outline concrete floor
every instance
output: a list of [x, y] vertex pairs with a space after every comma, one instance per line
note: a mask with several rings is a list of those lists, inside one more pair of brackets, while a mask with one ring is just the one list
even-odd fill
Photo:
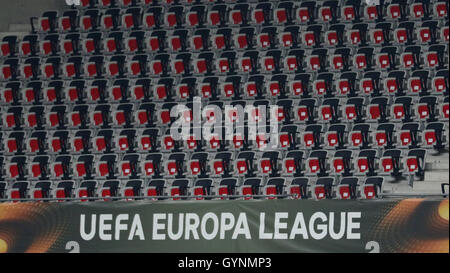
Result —
[[[34, 16], [39, 17], [44, 11], [53, 10], [59, 10], [61, 11], [69, 8], [65, 2], [65, 0], [0, 0], [0, 32], [6, 32], [10, 30], [9, 28], [10, 24], [29, 24], [29, 18]], [[28, 27], [28, 30], [31, 30], [31, 27]]]

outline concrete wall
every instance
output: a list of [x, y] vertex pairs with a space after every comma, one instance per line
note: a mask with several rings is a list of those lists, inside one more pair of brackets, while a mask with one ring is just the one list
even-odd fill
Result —
[[[35, 16], [40, 16], [44, 11], [51, 10], [63, 10], [69, 8], [65, 2], [65, 0], [0, 0], [0, 32], [6, 32], [10, 30], [10, 24], [16, 25], [19, 24], [29, 24], [29, 18]], [[28, 26], [27, 31], [32, 29]], [[12, 29], [13, 32], [17, 30]]]

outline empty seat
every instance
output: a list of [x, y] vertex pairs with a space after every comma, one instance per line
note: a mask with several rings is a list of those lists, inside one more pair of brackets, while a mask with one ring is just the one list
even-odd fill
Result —
[[212, 185], [213, 181], [210, 179], [198, 179], [194, 184], [192, 195], [196, 197], [196, 200], [205, 200], [203, 199], [209, 200], [208, 196], [212, 195]]
[[314, 199], [318, 200], [325, 199], [331, 199], [333, 196], [333, 190], [334, 178], [327, 177], [323, 177], [318, 179], [317, 179], [316, 183], [312, 186], [312, 191]]
[[309, 179], [304, 177], [300, 177], [298, 178], [294, 178], [291, 183], [289, 187], [289, 191], [288, 193], [291, 197], [293, 199], [306, 199], [309, 197], [308, 190]]
[[384, 181], [383, 177], [370, 177], [365, 180], [361, 190], [361, 197], [365, 199], [371, 199], [378, 198], [380, 192], [381, 194], [382, 192], [383, 181]]
[[261, 190], [262, 184], [261, 178], [247, 178], [242, 185], [239, 190], [240, 191], [240, 195], [242, 195], [244, 200], [250, 200], [254, 198], [258, 198], [259, 197], [254, 197], [261, 194]]

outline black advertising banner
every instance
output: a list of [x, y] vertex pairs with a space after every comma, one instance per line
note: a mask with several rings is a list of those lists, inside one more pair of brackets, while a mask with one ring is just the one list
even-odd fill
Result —
[[183, 201], [163, 202], [141, 201], [49, 203], [0, 203], [0, 252], [79, 252], [83, 253], [104, 252], [193, 253], [264, 253], [268, 252], [289, 253], [355, 253], [380, 252], [384, 253], [399, 252], [449, 252], [449, 204], [448, 199], [408, 199], [365, 201], [329, 200], [323, 201], [301, 200], [207, 201]]

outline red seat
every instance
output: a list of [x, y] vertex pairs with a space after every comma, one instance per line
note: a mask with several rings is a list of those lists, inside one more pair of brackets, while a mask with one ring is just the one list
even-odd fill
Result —
[[323, 6], [319, 8], [319, 12], [321, 20], [324, 22], [330, 22], [328, 21], [332, 20], [332, 11], [330, 7], [326, 6]]
[[73, 146], [76, 152], [78, 152], [84, 149], [84, 143], [83, 138], [79, 137], [75, 137], [77, 138], [74, 138], [73, 143], [74, 141]]
[[247, 172], [248, 168], [247, 163], [245, 160], [240, 160], [236, 162], [237, 166], [237, 169], [239, 174], [243, 174]]
[[359, 45], [361, 42], [361, 35], [359, 30], [350, 30], [349, 35], [349, 39], [352, 45]]
[[231, 11], [230, 15], [231, 23], [237, 25], [242, 24], [243, 20], [242, 19], [242, 15], [240, 11], [238, 10], [234, 10], [232, 11]]
[[336, 70], [341, 70], [344, 66], [344, 61], [342, 55], [338, 54], [339, 55], [333, 55], [331, 56], [331, 60], [332, 68]]
[[325, 94], [327, 90], [326, 83], [326, 81], [324, 80], [316, 80], [313, 86], [316, 93], [316, 94], [320, 96]]
[[417, 112], [419, 116], [419, 119], [424, 120], [425, 120], [430, 117], [430, 110], [428, 106], [429, 105], [425, 103], [421, 103], [417, 105]]
[[62, 147], [62, 144], [60, 139], [58, 138], [54, 138], [51, 142], [52, 151], [56, 153], [57, 152], [61, 151]]
[[168, 161], [166, 167], [167, 165], [167, 171], [169, 175], [175, 175], [178, 171], [178, 163], [177, 165], [176, 161]]
[[251, 186], [247, 185], [243, 185], [245, 186], [242, 186], [242, 195], [245, 195], [244, 200], [248, 200], [252, 199], [253, 194], [253, 190]]
[[318, 185], [314, 187], [314, 192], [315, 198], [319, 200], [324, 199], [326, 198], [326, 194], [325, 187], [321, 185]]
[[167, 12], [166, 15], [166, 25], [170, 27], [172, 27], [176, 25], [177, 23], [177, 17], [176, 13], [172, 12]]
[[424, 16], [424, 8], [422, 4], [423, 3], [413, 3], [411, 6], [411, 14], [416, 18], [420, 18]]
[[310, 47], [315, 45], [315, 36], [313, 31], [306, 31], [308, 32], [304, 32], [303, 36], [303, 40], [306, 46], [310, 46]]
[[372, 199], [376, 197], [375, 186], [371, 185], [365, 185], [363, 189], [364, 195], [366, 199]]
[[399, 4], [390, 4], [388, 7], [388, 16], [389, 14], [390, 18], [395, 19], [399, 18], [401, 16], [401, 12], [400, 10], [401, 8]]
[[400, 120], [404, 118], [405, 116], [405, 112], [404, 105], [402, 104], [396, 104], [392, 105], [392, 110], [394, 118]]
[[425, 28], [423, 27], [418, 29], [419, 38], [422, 43], [428, 43], [431, 39], [431, 32], [429, 28], [427, 27]]
[[222, 58], [218, 60], [219, 71], [223, 73], [228, 72], [229, 72], [229, 64], [228, 59], [224, 58]]
[[320, 63], [320, 57], [316, 55], [311, 55], [313, 56], [308, 56], [308, 65], [310, 69], [315, 70], [319, 70], [321, 68]]
[[447, 16], [448, 10], [447, 4], [444, 2], [438, 2], [434, 4], [434, 11], [436, 15], [440, 17], [444, 17]]
[[338, 134], [334, 132], [328, 132], [327, 136], [328, 146], [330, 147], [334, 147], [338, 145], [339, 143], [338, 139]]
[[267, 48], [271, 45], [270, 42], [270, 38], [269, 34], [265, 33], [260, 33], [262, 34], [258, 35], [258, 45], [262, 48]]
[[10, 178], [16, 178], [19, 174], [19, 165], [18, 167], [17, 163], [11, 163], [9, 166], [9, 174]]
[[166, 150], [170, 150], [174, 148], [174, 141], [172, 137], [171, 136], [168, 136], [164, 137], [164, 142], [165, 148]]
[[17, 151], [18, 149], [17, 143], [16, 139], [8, 139], [7, 141], [8, 151], [11, 153], [13, 153]]
[[319, 172], [321, 170], [320, 165], [319, 159], [315, 158], [309, 158], [308, 160], [309, 172], [314, 174]]
[[343, 9], [343, 13], [344, 17], [347, 21], [351, 21], [355, 19], [355, 11], [353, 7], [354, 6], [349, 5], [348, 6], [344, 6]]
[[418, 171], [419, 167], [419, 162], [417, 158], [418, 157], [407, 157], [406, 160], [406, 164], [409, 172], [412, 173]]
[[122, 162], [121, 165], [122, 174], [123, 176], [127, 176], [131, 175], [132, 170], [131, 163], [129, 162]]
[[355, 61], [354, 62], [356, 63], [356, 67], [359, 69], [365, 69], [367, 67], [367, 63], [366, 56], [363, 54], [357, 54], [356, 56], [355, 54], [355, 59], [354, 59]]
[[288, 47], [287, 48], [292, 46], [293, 44], [293, 38], [291, 33], [290, 32], [286, 32], [281, 34], [281, 43], [284, 47]]
[[408, 40], [407, 30], [404, 28], [399, 28], [394, 31], [395, 37], [397, 43], [402, 44], [406, 43]]
[[252, 12], [252, 18], [253, 22], [257, 24], [261, 24], [265, 21], [264, 12], [262, 9], [254, 9]]
[[29, 148], [30, 152], [34, 153], [35, 152], [39, 150], [39, 140], [36, 138], [30, 138], [28, 144], [29, 142]]
[[54, 176], [58, 178], [59, 177], [61, 177], [64, 173], [63, 165], [60, 163], [55, 163], [53, 166], [53, 172]]
[[248, 47], [247, 35], [245, 34], [237, 34], [235, 40], [236, 38], [236, 47], [240, 49], [244, 49]]
[[381, 147], [385, 147], [383, 146], [387, 145], [387, 136], [385, 132], [386, 131], [377, 131], [375, 134], [375, 138], [378, 146]]
[[403, 146], [407, 146], [412, 143], [412, 141], [411, 132], [406, 130], [404, 131], [400, 131], [400, 135], [401, 145]]
[[193, 161], [191, 161], [190, 164], [190, 170], [192, 175], [196, 175], [200, 174], [201, 170], [200, 162], [197, 160]]
[[105, 150], [106, 148], [106, 141], [104, 137], [98, 137], [95, 141], [96, 150], [99, 152], [101, 152]]
[[365, 173], [369, 171], [369, 162], [368, 158], [364, 157], [361, 157], [357, 159], [358, 172], [359, 171], [361, 173]]
[[129, 146], [128, 138], [126, 136], [124, 137], [120, 137], [118, 141], [119, 146], [118, 144], [120, 150], [123, 151], [124, 151], [128, 150]]
[[284, 161], [284, 168], [287, 173], [293, 173], [297, 170], [295, 161], [294, 159], [286, 158]]
[[363, 145], [363, 137], [361, 132], [357, 131], [352, 131], [354, 132], [350, 132], [350, 136], [351, 142], [354, 147], [359, 147]]
[[423, 134], [426, 144], [432, 146], [430, 145], [435, 145], [437, 142], [436, 136], [436, 132], [433, 130], [425, 130]]
[[334, 158], [333, 161], [333, 167], [335, 172], [338, 173], [342, 173], [345, 169], [344, 161], [343, 158]]
[[435, 52], [428, 52], [425, 54], [426, 58], [426, 64], [430, 67], [434, 67], [438, 65], [439, 65], [438, 54]]
[[303, 134], [303, 140], [306, 146], [306, 147], [310, 147], [314, 145], [315, 144], [314, 135], [313, 133], [307, 132]]
[[287, 12], [284, 8], [280, 8], [275, 10], [275, 14], [276, 14], [275, 18], [277, 22], [277, 23], [282, 24], [287, 22]]
[[303, 85], [301, 81], [294, 81], [292, 82], [291, 83], [291, 89], [293, 94], [297, 96], [301, 95], [302, 93], [303, 95], [304, 90]]
[[214, 26], [219, 24], [220, 22], [220, 13], [217, 11], [210, 11], [208, 15], [208, 22], [212, 25]]
[[76, 166], [76, 171], [78, 176], [81, 177], [82, 177], [86, 175], [86, 167], [84, 163], [77, 163]]
[[338, 44], [338, 35], [336, 31], [327, 31], [326, 34], [326, 40], [329, 46], [334, 46]]
[[99, 174], [102, 177], [104, 177], [108, 175], [109, 173], [109, 168], [107, 163], [105, 162], [99, 162], [98, 168]]
[[391, 157], [383, 157], [380, 159], [381, 163], [383, 172], [388, 173], [392, 172], [394, 169], [394, 163]]

